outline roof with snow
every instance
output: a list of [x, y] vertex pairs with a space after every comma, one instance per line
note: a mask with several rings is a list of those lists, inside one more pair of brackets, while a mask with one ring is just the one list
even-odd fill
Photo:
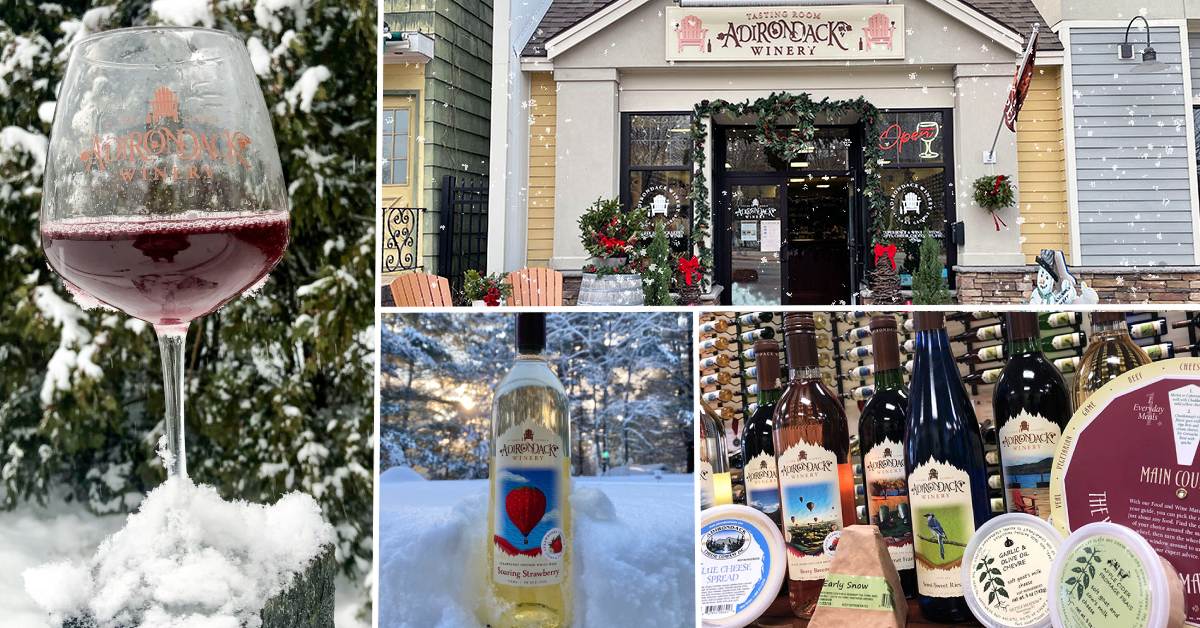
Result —
[[[1043, 23], [1039, 39], [1039, 50], [1063, 50], [1062, 45], [1056, 34], [1045, 28], [1045, 21], [1036, 8], [1032, 0], [956, 0], [962, 4], [984, 14], [1025, 39], [1031, 34], [1033, 23]], [[547, 55], [545, 45], [548, 41], [590, 17], [602, 9], [621, 0], [554, 0], [521, 54], [526, 57], [543, 57]]]

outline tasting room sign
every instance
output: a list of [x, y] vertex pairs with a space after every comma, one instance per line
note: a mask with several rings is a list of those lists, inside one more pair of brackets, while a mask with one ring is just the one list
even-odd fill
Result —
[[859, 5], [843, 6], [669, 7], [666, 11], [666, 57], [667, 61], [852, 60], [904, 59], [905, 38], [904, 5]]

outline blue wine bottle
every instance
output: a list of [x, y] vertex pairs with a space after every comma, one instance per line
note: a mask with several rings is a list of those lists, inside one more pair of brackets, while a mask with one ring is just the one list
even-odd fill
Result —
[[914, 316], [915, 339], [913, 372], [911, 377], [905, 452], [910, 504], [912, 515], [917, 576], [917, 599], [923, 615], [930, 621], [948, 623], [972, 621], [972, 615], [963, 596], [960, 567], [966, 547], [976, 529], [991, 517], [985, 456], [978, 423], [952, 354], [942, 312], [916, 312]]

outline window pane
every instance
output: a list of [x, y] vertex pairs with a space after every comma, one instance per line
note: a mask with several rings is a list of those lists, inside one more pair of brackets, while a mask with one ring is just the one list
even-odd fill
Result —
[[383, 112], [383, 128], [382, 132], [385, 134], [393, 132], [394, 127], [394, 121], [396, 114], [396, 110], [392, 109], [385, 109]]
[[811, 145], [791, 163], [791, 167], [806, 170], [823, 170], [844, 171], [849, 170], [849, 149], [851, 142], [848, 128], [826, 128], [819, 129]]
[[772, 164], [764, 146], [756, 140], [757, 132], [750, 129], [740, 129], [730, 128], [726, 134], [726, 170], [736, 172], [772, 172], [776, 170]]
[[[382, 173], [382, 185], [392, 185], [391, 170], [391, 161], [386, 159], [381, 163]], [[385, 142], [387, 141], [385, 137]]]
[[405, 135], [396, 135], [394, 138], [394, 142], [392, 150], [392, 156], [395, 158], [407, 158], [408, 154], [408, 142], [409, 136]]
[[690, 165], [690, 131], [691, 117], [685, 114], [649, 115], [630, 115], [629, 159], [632, 166], [655, 166]]
[[943, 131], [943, 116], [941, 111], [919, 111], [917, 112], [885, 112], [882, 117], [882, 131], [877, 140], [878, 146], [883, 152], [883, 157], [893, 163], [941, 165], [945, 160], [946, 135]]
[[409, 121], [410, 111], [407, 109], [400, 109], [396, 111], [396, 132], [400, 134], [407, 134], [409, 129]]
[[407, 168], [408, 164], [407, 160], [396, 159], [392, 161], [393, 175], [393, 183], [399, 185], [405, 185], [408, 183]]
[[897, 265], [906, 286], [911, 282], [911, 275], [916, 269], [916, 252], [924, 233], [929, 230], [935, 238], [943, 239], [945, 231], [945, 192], [953, 183], [947, 180], [944, 168], [881, 168], [882, 185], [885, 196], [885, 209], [883, 237], [897, 243], [899, 249], [896, 258]]
[[688, 249], [687, 242], [690, 232], [692, 209], [688, 195], [691, 183], [691, 172], [686, 170], [678, 171], [631, 171], [630, 176], [630, 197], [635, 206], [646, 207], [651, 218], [664, 217], [668, 236], [671, 240], [672, 250], [676, 252], [683, 252]]

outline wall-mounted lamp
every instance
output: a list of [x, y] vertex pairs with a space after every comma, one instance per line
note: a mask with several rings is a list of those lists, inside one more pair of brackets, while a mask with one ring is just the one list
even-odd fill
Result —
[[1119, 45], [1118, 56], [1120, 60], [1130, 60], [1134, 59], [1134, 50], [1133, 45], [1129, 41], [1130, 30], [1135, 22], [1140, 19], [1145, 24], [1146, 30], [1146, 46], [1142, 54], [1142, 62], [1147, 63], [1152, 63], [1157, 61], [1157, 52], [1151, 47], [1150, 32], [1150, 27], [1149, 23], [1144, 16], [1139, 15], [1132, 18], [1127, 27], [1123, 43]]

